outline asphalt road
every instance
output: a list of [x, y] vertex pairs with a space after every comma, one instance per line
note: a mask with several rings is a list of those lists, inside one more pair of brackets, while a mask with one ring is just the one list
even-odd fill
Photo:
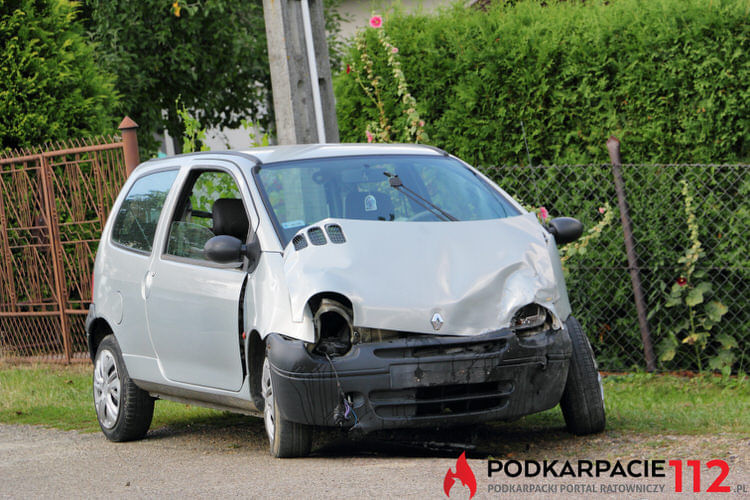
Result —
[[[482, 427], [448, 432], [432, 431], [353, 442], [330, 435], [318, 436], [311, 458], [278, 460], [268, 456], [261, 420], [249, 418], [247, 423], [225, 427], [208, 425], [179, 429], [156, 429], [140, 442], [110, 444], [100, 433], [82, 433], [33, 427], [0, 424], [0, 498], [184, 497], [335, 498], [444, 498], [443, 481], [449, 467], [456, 471], [456, 459], [465, 448], [469, 450], [469, 462], [477, 481], [476, 498], [652, 498], [686, 498], [674, 493], [674, 476], [669, 470], [666, 478], [633, 479], [509, 478], [502, 476], [487, 477], [487, 448], [494, 448], [493, 456], [505, 460], [572, 458], [620, 460], [664, 458], [707, 459], [721, 456], [730, 466], [730, 474], [724, 484], [732, 488], [732, 493], [719, 498], [738, 498], [737, 485], [747, 486], [750, 498], [750, 436], [640, 436], [609, 432], [595, 437], [575, 438], [559, 430], [519, 433], [493, 427]], [[557, 490], [533, 494], [509, 491], [510, 485], [540, 485], [557, 486]], [[469, 499], [469, 490], [457, 481], [451, 492], [451, 499]], [[717, 470], [704, 471], [702, 490], [715, 479]], [[649, 485], [650, 491], [626, 490]], [[602, 486], [614, 488], [605, 495]]]

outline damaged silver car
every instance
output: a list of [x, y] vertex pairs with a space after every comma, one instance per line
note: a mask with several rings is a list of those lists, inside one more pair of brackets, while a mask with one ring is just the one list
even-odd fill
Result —
[[149, 161], [139, 166], [125, 183], [103, 232], [95, 263], [93, 300], [86, 325], [92, 361], [94, 402], [101, 429], [113, 442], [143, 438], [150, 425], [156, 398], [263, 416], [274, 457], [308, 455], [314, 427], [336, 427], [361, 434], [384, 429], [461, 425], [516, 418], [560, 405], [569, 430], [577, 434], [597, 433], [605, 427], [603, 394], [594, 355], [586, 336], [571, 313], [557, 246], [579, 238], [583, 226], [573, 218], [557, 218], [545, 225], [474, 168], [443, 151], [426, 146], [337, 144], [258, 148], [247, 152], [199, 153]]

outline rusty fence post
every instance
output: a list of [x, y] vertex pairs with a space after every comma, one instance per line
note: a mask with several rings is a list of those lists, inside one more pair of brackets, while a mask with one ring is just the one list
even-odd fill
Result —
[[68, 299], [64, 268], [64, 258], [59, 225], [59, 217], [56, 205], [52, 168], [46, 156], [41, 153], [39, 160], [45, 211], [45, 218], [47, 222], [49, 241], [49, 249], [53, 267], [55, 290], [59, 311], [59, 317], [64, 354], [66, 363], [70, 363], [72, 356], [72, 341], [71, 326], [67, 314]]
[[647, 371], [652, 372], [656, 370], [655, 356], [647, 320], [647, 310], [640, 278], [640, 273], [632, 230], [631, 221], [625, 194], [624, 180], [622, 170], [620, 152], [620, 141], [612, 135], [606, 143], [609, 153], [618, 201], [618, 205], [620, 213], [628, 262], [628, 267], [631, 279], [646, 363]]
[[123, 151], [126, 170], [126, 176], [130, 175], [140, 162], [139, 155], [137, 133], [138, 126], [131, 118], [126, 116], [122, 121], [118, 128], [121, 132], [123, 145]]

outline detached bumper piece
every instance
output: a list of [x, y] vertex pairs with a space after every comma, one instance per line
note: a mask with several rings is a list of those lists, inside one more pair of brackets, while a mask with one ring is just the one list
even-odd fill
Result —
[[347, 409], [343, 427], [368, 432], [382, 429], [464, 424], [495, 420], [509, 420], [548, 409], [558, 404], [565, 386], [571, 349], [568, 333], [565, 329], [545, 331], [529, 337], [519, 337], [507, 328], [479, 336], [465, 337], [426, 335], [412, 335], [384, 342], [357, 344], [344, 356], [329, 359], [308, 352], [303, 342], [275, 334], [269, 335], [267, 343], [274, 394], [283, 418], [290, 421], [317, 426], [334, 426], [343, 406]]

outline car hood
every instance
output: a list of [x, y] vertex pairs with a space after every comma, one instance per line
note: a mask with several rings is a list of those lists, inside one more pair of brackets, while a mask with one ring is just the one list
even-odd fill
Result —
[[[294, 321], [302, 321], [308, 299], [321, 292], [336, 292], [348, 297], [352, 301], [355, 326], [421, 333], [453, 335], [475, 335], [509, 326], [513, 314], [522, 306], [535, 302], [549, 309], [558, 325], [568, 317], [570, 309], [561, 266], [553, 237], [538, 223], [533, 213], [503, 219], [453, 222], [410, 222], [327, 219], [303, 230], [299, 234], [305, 233], [315, 226], [325, 229], [328, 224], [338, 224], [343, 230], [345, 243], [332, 243], [327, 237], [325, 245], [310, 245], [297, 250], [291, 241], [284, 251], [284, 270], [289, 292]], [[434, 313], [440, 314], [444, 323], [437, 331], [432, 324]]]

